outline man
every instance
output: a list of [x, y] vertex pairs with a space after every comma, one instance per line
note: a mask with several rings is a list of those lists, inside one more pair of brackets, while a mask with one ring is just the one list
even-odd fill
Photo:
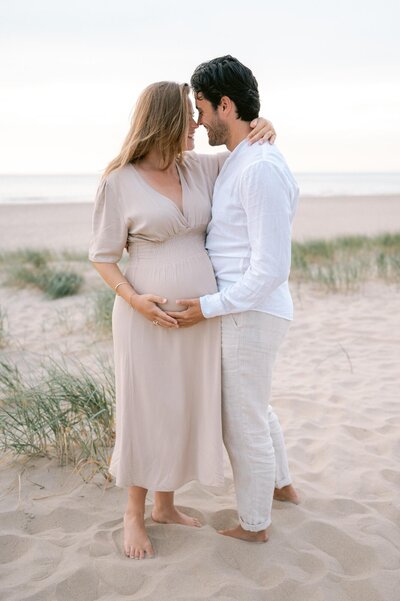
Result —
[[271, 522], [272, 497], [298, 503], [298, 496], [291, 483], [284, 441], [279, 422], [269, 403], [273, 363], [293, 316], [293, 307], [288, 285], [291, 253], [291, 225], [298, 198], [298, 187], [280, 152], [272, 145], [249, 144], [246, 139], [251, 130], [250, 122], [258, 116], [260, 105], [257, 82], [251, 71], [230, 55], [214, 59], [197, 67], [191, 79], [199, 115], [199, 123], [206, 127], [210, 145], [225, 144], [231, 152], [216, 181], [213, 198], [212, 219], [208, 228], [206, 246], [215, 271], [219, 292], [196, 299], [182, 299], [178, 302], [188, 307], [182, 312], [171, 313], [178, 321], [180, 327], [193, 325], [203, 319], [222, 316], [222, 409], [224, 442], [232, 464], [240, 525], [220, 533], [247, 541], [263, 542], [269, 539], [266, 530]]

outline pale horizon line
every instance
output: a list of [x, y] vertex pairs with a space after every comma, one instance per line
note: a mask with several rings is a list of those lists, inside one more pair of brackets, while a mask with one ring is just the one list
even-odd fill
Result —
[[[400, 175], [400, 169], [397, 171], [370, 171], [366, 170], [340, 171], [336, 170], [332, 171], [322, 170], [324, 171], [302, 171], [292, 170], [294, 175]], [[14, 172], [0, 173], [0, 177], [21, 176], [21, 177], [30, 176], [97, 176], [102, 174], [103, 170], [97, 172], [93, 171], [77, 172], [73, 171], [69, 172]]]

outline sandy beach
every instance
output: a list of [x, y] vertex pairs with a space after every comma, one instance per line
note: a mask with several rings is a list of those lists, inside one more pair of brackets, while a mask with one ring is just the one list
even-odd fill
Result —
[[[398, 231], [400, 226], [400, 197], [387, 195], [389, 196], [366, 196], [330, 197], [325, 198], [301, 197], [292, 236], [297, 240], [330, 238], [340, 235], [370, 235]], [[8, 250], [26, 247], [58, 249], [69, 249], [86, 251], [90, 239], [92, 204], [88, 203], [58, 204], [0, 205], [0, 250]]]
[[[296, 316], [279, 356], [274, 376], [273, 405], [283, 426], [294, 483], [302, 498], [299, 506], [274, 501], [270, 539], [265, 545], [254, 545], [219, 536], [215, 531], [236, 524], [234, 488], [229, 463], [225, 460], [225, 486], [217, 490], [190, 483], [176, 494], [178, 506], [202, 522], [201, 529], [151, 523], [151, 498], [149, 494], [146, 521], [157, 558], [140, 562], [129, 560], [122, 555], [122, 518], [126, 494], [99, 475], [86, 484], [71, 467], [59, 467], [54, 459], [36, 458], [28, 461], [4, 456], [0, 463], [0, 601], [283, 601], [398, 601], [400, 580], [400, 455], [399, 438], [400, 336], [399, 285], [369, 281], [354, 294], [329, 294], [311, 285], [291, 285]], [[0, 306], [7, 314], [8, 342], [0, 352], [2, 361], [27, 361], [59, 354], [90, 364], [98, 352], [111, 354], [112, 346], [110, 336], [99, 337], [86, 325], [90, 295], [103, 284], [90, 266], [80, 262], [85, 282], [78, 295], [47, 301], [39, 290], [0, 286]], [[26, 247], [86, 251], [90, 234], [91, 204], [0, 206], [0, 252]], [[369, 235], [400, 231], [400, 197], [302, 198], [294, 229], [294, 238], [299, 241], [349, 235]]]

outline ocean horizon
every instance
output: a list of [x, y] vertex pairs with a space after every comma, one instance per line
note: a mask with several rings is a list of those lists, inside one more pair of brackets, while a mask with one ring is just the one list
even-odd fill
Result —
[[[89, 202], [93, 201], [100, 178], [100, 174], [38, 174], [33, 175], [15, 174], [0, 174], [0, 204], [44, 204]], [[382, 173], [304, 173], [294, 173], [299, 185], [301, 196], [321, 197], [344, 196], [355, 196], [400, 195], [400, 172]]]

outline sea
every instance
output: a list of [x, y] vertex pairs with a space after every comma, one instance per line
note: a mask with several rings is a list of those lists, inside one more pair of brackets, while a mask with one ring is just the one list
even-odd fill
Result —
[[[40, 175], [0, 175], [0, 204], [38, 204], [90, 202], [94, 199], [101, 175], [94, 174], [44, 174]], [[400, 195], [400, 173], [295, 173], [299, 185], [301, 195], [315, 197], [350, 196]]]

